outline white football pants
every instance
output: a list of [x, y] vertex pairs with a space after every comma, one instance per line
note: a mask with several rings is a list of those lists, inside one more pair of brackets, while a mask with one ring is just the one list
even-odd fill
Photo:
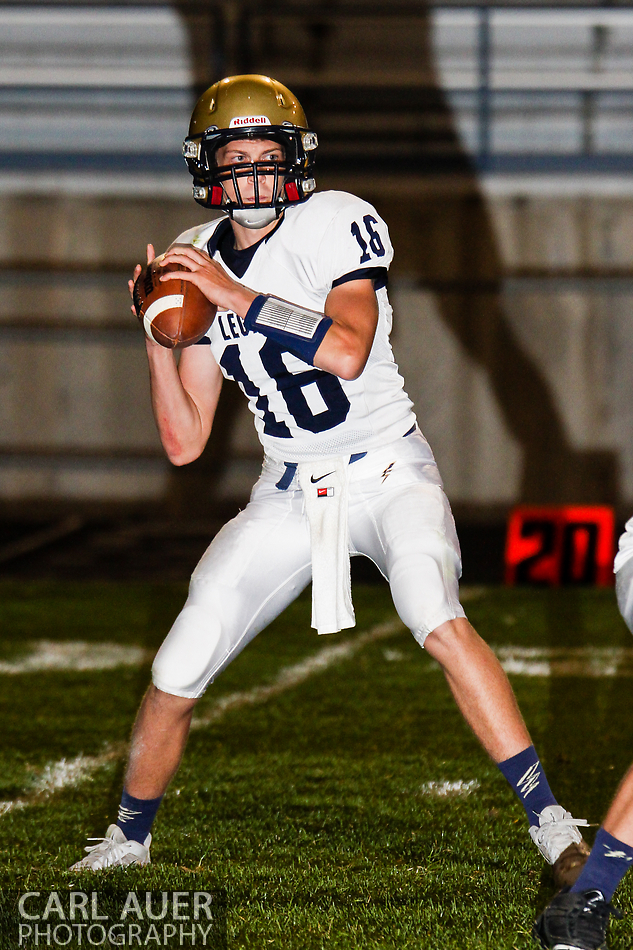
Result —
[[633, 632], [633, 559], [628, 559], [616, 573], [616, 593], [618, 605], [622, 616], [630, 631]]
[[616, 593], [619, 609], [630, 631], [633, 632], [633, 518], [629, 518], [625, 526], [625, 530], [619, 539], [617, 552], [614, 564], [614, 570], [616, 574]]
[[[283, 611], [311, 581], [311, 560], [309, 530], [296, 475], [289, 482], [286, 465], [267, 457], [247, 507], [221, 529], [199, 562], [191, 578], [188, 600], [154, 659], [153, 682], [161, 691], [188, 698], [199, 698], [214, 679], [256, 635]], [[421, 647], [430, 631], [449, 620], [465, 616], [458, 597], [458, 579], [461, 573], [460, 550], [452, 516], [430, 448], [418, 430], [407, 436], [350, 463], [349, 508], [349, 553], [369, 556], [389, 582], [396, 610]], [[285, 491], [275, 486], [285, 477], [289, 484]]]

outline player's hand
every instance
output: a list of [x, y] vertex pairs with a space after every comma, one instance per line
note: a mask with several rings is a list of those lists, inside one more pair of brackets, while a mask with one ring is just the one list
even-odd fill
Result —
[[[137, 264], [133, 272], [133, 276], [128, 282], [129, 293], [133, 301], [133, 292], [135, 283], [143, 268], [140, 264]], [[147, 350], [158, 353], [166, 348], [160, 346], [145, 333], [145, 341]], [[146, 256], [147, 254], [147, 265], [151, 264], [155, 257], [155, 251], [154, 247], [151, 243], [147, 245]], [[138, 316], [134, 303], [132, 303], [131, 310], [134, 315]]]
[[[135, 283], [142, 270], [142, 266], [138, 263], [134, 269], [132, 278], [128, 282], [128, 287], [130, 295], [133, 301], [133, 292]], [[153, 244], [147, 244], [147, 266], [155, 259], [155, 250]], [[137, 316], [137, 312], [133, 302], [132, 304], [131, 310], [134, 315]]]
[[213, 303], [221, 309], [232, 311], [243, 318], [257, 294], [231, 278], [221, 266], [204, 252], [190, 245], [174, 245], [161, 257], [161, 264], [176, 264], [180, 270], [167, 272], [160, 277], [161, 281], [179, 278], [192, 282]]

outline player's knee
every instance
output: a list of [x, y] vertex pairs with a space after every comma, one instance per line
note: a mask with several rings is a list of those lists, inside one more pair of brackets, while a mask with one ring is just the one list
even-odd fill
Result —
[[186, 718], [190, 716], [198, 700], [197, 696], [193, 698], [179, 696], [165, 691], [157, 687], [155, 683], [151, 683], [145, 697], [144, 703], [152, 712], [156, 712], [163, 717], [167, 715], [175, 721]]
[[389, 570], [391, 589], [397, 611], [404, 624], [409, 628], [420, 645], [426, 647], [429, 634], [447, 622], [457, 617], [463, 617], [463, 611], [458, 599], [457, 576], [452, 574], [449, 565], [442, 566], [439, 559], [432, 554], [422, 554], [418, 551], [415, 558], [400, 558]]
[[192, 699], [201, 696], [221, 661], [223, 649], [222, 625], [218, 617], [211, 612], [195, 604], [186, 604], [155, 657], [152, 672], [153, 684], [159, 691], [181, 697]]
[[480, 639], [479, 635], [473, 628], [465, 617], [457, 617], [452, 620], [446, 620], [429, 633], [424, 644], [427, 653], [439, 662], [444, 663], [446, 659], [464, 650], [470, 650], [475, 642], [479, 643]]

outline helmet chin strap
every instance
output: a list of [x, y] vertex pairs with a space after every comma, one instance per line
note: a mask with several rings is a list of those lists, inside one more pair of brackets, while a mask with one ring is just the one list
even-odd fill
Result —
[[250, 229], [260, 229], [265, 227], [276, 220], [280, 215], [283, 209], [270, 208], [253, 208], [233, 209], [229, 211], [229, 215], [235, 222], [244, 227]]

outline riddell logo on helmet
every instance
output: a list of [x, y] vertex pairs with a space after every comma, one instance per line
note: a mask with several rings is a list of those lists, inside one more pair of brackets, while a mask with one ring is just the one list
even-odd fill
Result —
[[270, 125], [272, 124], [267, 116], [260, 115], [258, 116], [241, 116], [232, 118], [229, 125], [230, 128], [251, 126]]

